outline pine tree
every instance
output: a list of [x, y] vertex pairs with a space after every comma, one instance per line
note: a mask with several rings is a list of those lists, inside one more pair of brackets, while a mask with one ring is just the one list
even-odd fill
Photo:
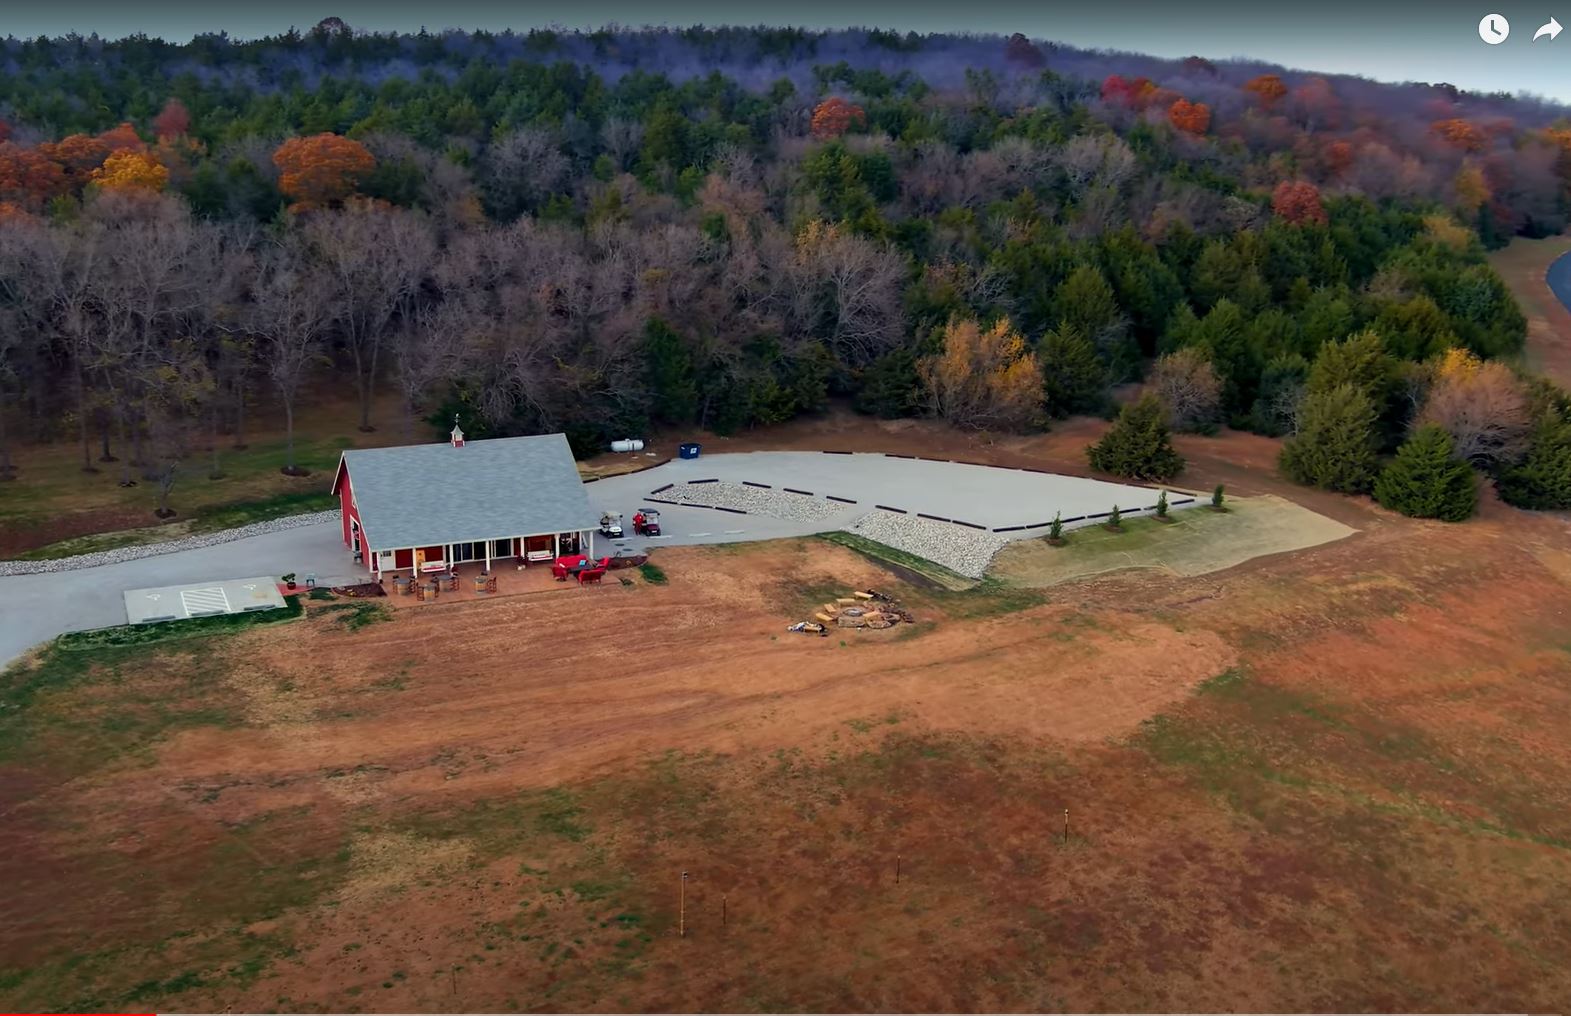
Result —
[[1042, 372], [1046, 412], [1052, 417], [1061, 418], [1077, 413], [1095, 412], [1106, 400], [1106, 368], [1092, 344], [1078, 327], [1066, 321], [1045, 333], [1038, 345], [1038, 362]]
[[1057, 512], [1050, 525], [1048, 537], [1050, 542], [1057, 543], [1062, 541], [1062, 525], [1061, 512]]
[[1119, 476], [1158, 481], [1168, 481], [1184, 469], [1184, 459], [1172, 446], [1161, 403], [1153, 396], [1148, 396], [1124, 406], [1113, 426], [1100, 441], [1088, 447], [1088, 459], [1093, 468]]
[[1210, 506], [1214, 511], [1227, 511], [1224, 503], [1225, 499], [1225, 485], [1220, 483], [1215, 486], [1211, 499]]
[[650, 318], [646, 324], [643, 349], [648, 381], [652, 397], [652, 413], [657, 419], [670, 424], [692, 423], [697, 413], [698, 395], [691, 354], [680, 336], [665, 322], [657, 318]]
[[1477, 498], [1473, 470], [1466, 462], [1456, 457], [1452, 438], [1441, 427], [1430, 425], [1419, 428], [1399, 449], [1394, 460], [1383, 470], [1375, 484], [1374, 495], [1383, 506], [1412, 517], [1462, 521], [1474, 514]]
[[1537, 510], [1571, 510], [1571, 417], [1552, 407], [1545, 411], [1530, 440], [1527, 453], [1520, 463], [1504, 471], [1497, 481], [1497, 488], [1503, 500], [1516, 507]]
[[1156, 508], [1156, 517], [1160, 519], [1165, 519], [1168, 517], [1169, 507], [1167, 493], [1164, 488], [1159, 492], [1159, 496]]
[[1110, 512], [1106, 525], [1111, 529], [1117, 530], [1121, 525], [1121, 520], [1122, 516], [1119, 506], [1115, 504]]
[[1373, 485], [1376, 471], [1376, 409], [1368, 395], [1348, 383], [1326, 391], [1315, 391], [1305, 397], [1301, 407], [1299, 431], [1284, 445], [1279, 462], [1282, 472], [1294, 482], [1345, 493], [1367, 493]]

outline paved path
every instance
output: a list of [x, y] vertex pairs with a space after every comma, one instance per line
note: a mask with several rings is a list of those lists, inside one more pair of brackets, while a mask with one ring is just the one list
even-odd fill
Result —
[[[842, 528], [880, 504], [974, 522], [990, 528], [1044, 522], [1061, 510], [1066, 518], [1109, 510], [1115, 502], [1127, 509], [1154, 504], [1156, 495], [1149, 490], [1095, 480], [1006, 469], [888, 457], [878, 454], [834, 455], [803, 452], [759, 452], [707, 456], [694, 460], [676, 460], [651, 470], [600, 480], [586, 487], [595, 511], [623, 512], [629, 536], [611, 546], [597, 537], [596, 551], [784, 538]], [[0, 577], [0, 668], [34, 645], [61, 633], [125, 623], [124, 590], [265, 575], [316, 573], [324, 579], [355, 573], [337, 523], [331, 522], [261, 535], [214, 546], [87, 569], [40, 575]], [[794, 522], [758, 514], [738, 515], [706, 509], [659, 505], [665, 537], [653, 540], [631, 536], [631, 516], [657, 486], [701, 478], [766, 483], [857, 500], [836, 517], [814, 523]], [[1038, 530], [1005, 534], [1013, 539], [1041, 535]]]
[[324, 578], [348, 574], [352, 566], [336, 522], [301, 527], [202, 548], [93, 568], [46, 574], [0, 578], [0, 668], [31, 647], [60, 633], [126, 623], [124, 590], [295, 572], [302, 577], [313, 572]]

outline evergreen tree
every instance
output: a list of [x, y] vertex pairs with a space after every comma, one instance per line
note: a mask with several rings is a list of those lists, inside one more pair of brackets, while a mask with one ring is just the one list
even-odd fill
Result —
[[1090, 340], [1106, 362], [1113, 377], [1121, 379], [1130, 376], [1138, 366], [1138, 348], [1128, 333], [1127, 321], [1111, 288], [1098, 268], [1083, 264], [1073, 270], [1055, 292], [1054, 306], [1061, 330], [1066, 322]]
[[917, 369], [917, 355], [911, 348], [900, 348], [875, 360], [862, 374], [862, 387], [854, 395], [853, 406], [858, 412], [890, 419], [917, 415], [925, 402], [926, 396]]
[[1299, 431], [1285, 444], [1280, 457], [1280, 467], [1287, 477], [1298, 483], [1346, 493], [1367, 493], [1374, 481], [1376, 469], [1376, 410], [1369, 396], [1351, 384], [1343, 384], [1326, 391], [1313, 391], [1305, 397], [1300, 409]]
[[1038, 345], [1038, 361], [1042, 372], [1046, 411], [1055, 418], [1098, 410], [1106, 400], [1106, 369], [1092, 344], [1076, 326], [1066, 321], [1057, 328], [1047, 331]]
[[1476, 508], [1476, 488], [1472, 469], [1466, 462], [1456, 457], [1451, 437], [1441, 427], [1430, 425], [1419, 428], [1399, 449], [1394, 460], [1382, 471], [1374, 486], [1374, 496], [1383, 506], [1413, 517], [1461, 521], [1471, 516]]
[[1545, 411], [1532, 436], [1527, 453], [1520, 463], [1504, 471], [1497, 480], [1497, 488], [1503, 500], [1515, 507], [1538, 510], [1571, 510], [1571, 416], [1554, 408]]
[[1164, 519], [1168, 517], [1169, 509], [1168, 499], [1166, 490], [1162, 489], [1159, 493], [1155, 514], [1157, 518]]
[[1162, 404], [1153, 396], [1148, 396], [1124, 406], [1113, 426], [1100, 441], [1088, 447], [1088, 459], [1093, 468], [1124, 477], [1161, 481], [1170, 480], [1184, 469], [1184, 458], [1172, 447]]
[[670, 424], [691, 423], [697, 415], [698, 397], [692, 357], [681, 337], [660, 318], [650, 318], [646, 324], [643, 348], [647, 379], [652, 397], [651, 411], [657, 419]]

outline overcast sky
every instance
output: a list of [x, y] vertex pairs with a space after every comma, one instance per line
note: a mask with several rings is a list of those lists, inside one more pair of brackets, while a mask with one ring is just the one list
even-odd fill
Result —
[[[354, 27], [393, 30], [464, 28], [599, 27], [605, 24], [787, 24], [815, 27], [871, 26], [922, 31], [1016, 32], [1084, 47], [1124, 49], [1164, 56], [1255, 57], [1301, 68], [1360, 74], [1382, 80], [1447, 81], [1473, 90], [1531, 92], [1571, 102], [1571, 31], [1533, 43], [1532, 34], [1556, 12], [1553, 5], [1506, 2], [1463, 3], [1451, 0], [1420, 4], [1343, 0], [1219, 2], [1215, 0], [1092, 0], [1084, 3], [904, 0], [794, 0], [790, 2], [699, 0], [645, 0], [501, 3], [496, 0], [342, 0], [218, 3], [193, 0], [56, 0], [47, 4], [11, 1], [0, 21], [0, 31], [20, 36], [75, 32], [113, 37], [140, 32], [182, 42], [199, 32], [223, 30], [242, 39], [276, 33], [292, 26], [307, 28], [328, 14], [342, 17]], [[1510, 26], [1509, 38], [1499, 46], [1486, 46], [1478, 36], [1478, 21], [1489, 12], [1504, 15]], [[1561, 9], [1571, 26], [1571, 2]]]

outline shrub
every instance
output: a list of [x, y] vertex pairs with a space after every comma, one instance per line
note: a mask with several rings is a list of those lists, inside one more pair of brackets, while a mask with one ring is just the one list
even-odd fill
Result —
[[1062, 540], [1062, 527], [1061, 512], [1057, 512], [1051, 523], [1048, 536], [1049, 540], [1058, 541]]
[[1159, 491], [1159, 496], [1156, 508], [1156, 517], [1165, 519], [1168, 515], [1169, 507], [1167, 493], [1165, 489]]
[[1108, 517], [1107, 526], [1114, 529], [1118, 528], [1121, 524], [1121, 510], [1115, 503]]
[[1158, 481], [1172, 480], [1184, 467], [1184, 460], [1172, 446], [1161, 403], [1153, 396], [1148, 395], [1122, 409], [1113, 426], [1101, 440], [1088, 447], [1088, 459], [1093, 468], [1119, 476]]
[[1437, 425], [1426, 425], [1418, 429], [1399, 449], [1395, 458], [1380, 475], [1374, 487], [1374, 496], [1383, 506], [1412, 517], [1461, 521], [1471, 516], [1476, 508], [1476, 487], [1472, 468], [1456, 456], [1454, 442], [1447, 432]]
[[1283, 473], [1294, 482], [1345, 493], [1367, 493], [1373, 485], [1376, 471], [1376, 408], [1369, 396], [1351, 384], [1343, 384], [1326, 391], [1312, 391], [1303, 401], [1300, 413], [1300, 430], [1284, 446], [1279, 461]]
[[1225, 501], [1225, 489], [1224, 485], [1219, 483], [1214, 488], [1210, 504], [1214, 510], [1225, 510], [1224, 499]]

